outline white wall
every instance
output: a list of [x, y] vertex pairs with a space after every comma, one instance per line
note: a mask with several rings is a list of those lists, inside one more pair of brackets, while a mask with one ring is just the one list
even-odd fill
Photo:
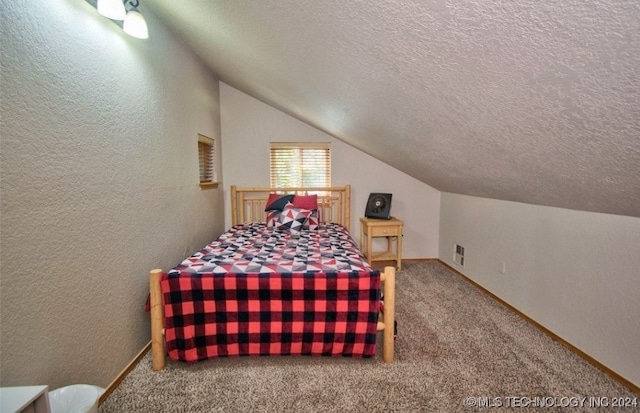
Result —
[[[391, 214], [404, 221], [403, 258], [434, 258], [438, 256], [440, 192], [387, 165], [327, 134], [237, 90], [221, 82], [220, 88], [222, 133], [224, 140], [222, 147], [224, 162], [223, 168], [226, 203], [229, 204], [228, 195], [230, 185], [249, 186], [269, 186], [269, 147], [271, 141], [315, 141], [330, 142], [332, 161], [332, 185], [352, 184], [352, 207], [351, 232], [357, 242], [359, 237], [359, 218], [363, 216], [368, 197], [371, 192], [387, 192], [393, 194]], [[226, 222], [230, 226], [230, 211], [227, 211]]]
[[1, 153], [1, 334], [1, 386], [47, 384], [52, 389], [77, 382], [107, 386], [150, 340], [148, 316], [143, 310], [148, 290], [148, 271], [154, 267], [169, 268], [224, 230], [222, 190], [201, 191], [198, 182], [197, 133], [220, 138], [218, 79], [143, 7], [151, 35], [147, 41], [130, 38], [83, 0], [58, 0], [15, 2], [2, 0]]
[[[440, 258], [517, 309], [592, 357], [635, 384], [640, 386], [640, 218], [577, 211], [443, 193], [441, 208], [440, 241]], [[465, 262], [463, 269], [452, 262], [454, 242], [465, 247]], [[505, 274], [499, 273], [501, 260], [507, 265]]]

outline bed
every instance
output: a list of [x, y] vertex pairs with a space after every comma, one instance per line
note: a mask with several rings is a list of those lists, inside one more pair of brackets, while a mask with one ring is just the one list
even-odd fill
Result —
[[375, 357], [377, 341], [382, 340], [382, 358], [387, 363], [393, 363], [394, 347], [395, 267], [387, 267], [382, 271], [372, 269], [349, 233], [350, 213], [350, 185], [327, 188], [301, 188], [231, 187], [231, 228], [214, 241], [169, 271], [155, 269], [150, 272], [149, 310], [151, 314], [152, 364], [155, 371], [164, 369], [167, 354], [171, 359], [192, 362], [217, 357], [287, 355], [339, 356], [366, 358]]

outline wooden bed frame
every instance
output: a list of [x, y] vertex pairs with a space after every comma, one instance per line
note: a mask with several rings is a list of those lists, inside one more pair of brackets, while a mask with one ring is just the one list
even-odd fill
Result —
[[[313, 193], [318, 194], [318, 206], [320, 222], [334, 222], [342, 225], [349, 230], [350, 226], [350, 186], [324, 188], [310, 187], [275, 188], [261, 187], [239, 187], [232, 185], [231, 191], [232, 225], [248, 222], [266, 222], [265, 206], [269, 193]], [[152, 362], [153, 370], [158, 371], [164, 369], [166, 362], [166, 357], [164, 333], [164, 312], [160, 278], [163, 271], [159, 269], [153, 269], [149, 274], [150, 292]], [[378, 330], [382, 332], [382, 358], [387, 363], [392, 363], [394, 358], [395, 285], [395, 267], [387, 266], [381, 273], [382, 288], [384, 297], [384, 312], [379, 315]]]

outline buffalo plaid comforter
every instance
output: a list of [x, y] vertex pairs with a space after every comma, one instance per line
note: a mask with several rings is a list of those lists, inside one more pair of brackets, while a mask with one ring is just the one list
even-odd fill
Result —
[[317, 230], [296, 232], [277, 230], [262, 223], [236, 225], [216, 240], [161, 277], [165, 315], [165, 335], [168, 355], [174, 360], [195, 361], [216, 357], [258, 355], [308, 355], [370, 357], [375, 354], [380, 293], [380, 272], [371, 268], [345, 228], [337, 224], [321, 225]]

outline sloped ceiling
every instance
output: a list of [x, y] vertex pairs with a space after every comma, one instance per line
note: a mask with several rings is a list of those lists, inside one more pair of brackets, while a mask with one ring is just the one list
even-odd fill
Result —
[[188, 0], [145, 0], [142, 5], [155, 13], [190, 45], [224, 82], [342, 140], [441, 191], [536, 204], [640, 217], [640, 3], [636, 0], [412, 0]]

